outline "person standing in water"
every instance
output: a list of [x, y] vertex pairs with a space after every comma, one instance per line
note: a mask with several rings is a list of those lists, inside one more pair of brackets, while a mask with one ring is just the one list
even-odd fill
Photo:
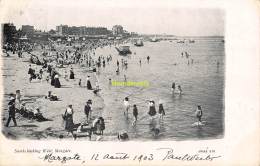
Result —
[[125, 96], [124, 103], [125, 108], [124, 115], [126, 115], [127, 118], [128, 116], [128, 111], [130, 107], [129, 100], [129, 99], [130, 98], [126, 97]]
[[180, 85], [178, 85], [179, 94], [181, 95], [182, 93], [182, 89]]
[[136, 105], [134, 103], [133, 108], [133, 117], [134, 115], [133, 127], [135, 125], [137, 120], [138, 114], [138, 110]]
[[196, 110], [195, 114], [198, 120], [198, 122], [202, 123], [201, 119], [203, 114], [202, 111], [202, 109], [200, 105], [198, 105]]
[[148, 114], [152, 117], [156, 115], [156, 113], [155, 102], [151, 100], [149, 102], [149, 110]]
[[165, 116], [165, 113], [162, 100], [159, 100], [159, 112], [158, 110], [160, 117], [160, 119], [163, 120], [163, 116]]
[[142, 65], [141, 58], [139, 61], [140, 67]]
[[173, 95], [175, 91], [175, 82], [172, 83], [172, 88], [171, 88]]

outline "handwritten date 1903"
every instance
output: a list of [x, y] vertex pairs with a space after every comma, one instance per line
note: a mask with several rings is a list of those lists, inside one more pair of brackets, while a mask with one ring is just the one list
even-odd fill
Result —
[[150, 155], [135, 155], [133, 159], [134, 160], [138, 160], [139, 162], [144, 161], [152, 161], [154, 158], [153, 154], [148, 154]]

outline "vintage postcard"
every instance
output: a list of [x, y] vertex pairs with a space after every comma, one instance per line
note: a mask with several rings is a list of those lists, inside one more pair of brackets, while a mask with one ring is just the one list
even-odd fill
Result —
[[258, 1], [249, 0], [231, 1], [194, 1], [124, 0], [80, 0], [76, 1], [68, 0], [24, 0], [0, 1], [1, 35], [1, 94], [1, 131], [0, 165], [152, 165], [259, 165], [259, 73], [260, 18]]

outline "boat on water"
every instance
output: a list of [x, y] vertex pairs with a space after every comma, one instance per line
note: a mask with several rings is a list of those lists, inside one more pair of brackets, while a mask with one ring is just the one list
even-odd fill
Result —
[[191, 39], [190, 38], [189, 43], [195, 43], [195, 40]]
[[158, 42], [160, 40], [158, 38], [154, 37], [151, 39], [151, 42]]
[[135, 46], [139, 46], [139, 47], [144, 45], [142, 40], [137, 40], [134, 44]]
[[118, 46], [120, 47], [115, 47], [117, 51], [118, 51], [120, 55], [125, 55], [133, 53], [130, 51], [130, 46]]
[[184, 40], [181, 40], [177, 41], [177, 43], [185, 43], [185, 41]]

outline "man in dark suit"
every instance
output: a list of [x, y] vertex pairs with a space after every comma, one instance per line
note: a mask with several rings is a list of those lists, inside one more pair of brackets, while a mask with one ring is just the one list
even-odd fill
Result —
[[12, 119], [14, 123], [14, 126], [18, 126], [17, 125], [15, 117], [15, 112], [16, 114], [15, 109], [15, 98], [13, 97], [11, 97], [11, 99], [9, 103], [8, 102], [8, 106], [9, 116], [7, 122], [5, 126], [8, 127], [11, 120]]
[[[90, 117], [91, 119], [91, 110], [92, 112], [91, 107], [92, 101], [90, 100], [88, 100], [85, 106], [84, 111], [86, 115], [87, 120], [88, 122]], [[90, 115], [90, 116], [89, 117], [89, 115]]]

